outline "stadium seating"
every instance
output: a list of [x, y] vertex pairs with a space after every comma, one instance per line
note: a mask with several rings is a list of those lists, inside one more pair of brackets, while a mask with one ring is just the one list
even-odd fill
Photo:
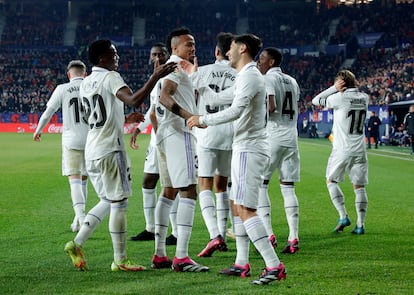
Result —
[[[350, 57], [354, 61], [347, 66], [356, 74], [361, 88], [369, 94], [371, 105], [381, 105], [414, 98], [413, 78], [414, 4], [384, 6], [377, 2], [368, 6], [352, 7], [339, 6], [331, 9], [319, 7], [310, 12], [306, 5], [293, 10], [277, 8], [273, 1], [267, 1], [267, 7], [256, 5], [236, 6], [236, 1], [222, 2], [214, 0], [207, 3], [189, 2], [188, 6], [181, 2], [172, 2], [159, 7], [142, 3], [130, 8], [130, 1], [87, 1], [69, 13], [68, 8], [54, 1], [32, 4], [29, 0], [2, 7], [0, 18], [4, 24], [0, 29], [1, 36], [0, 59], [0, 113], [15, 114], [20, 116], [1, 115], [1, 121], [30, 118], [25, 114], [38, 114], [42, 112], [55, 86], [67, 80], [65, 69], [69, 60], [78, 58], [87, 61], [86, 49], [88, 44], [98, 38], [128, 38], [134, 35], [134, 18], [145, 19], [145, 45], [118, 46], [120, 58], [120, 72], [128, 84], [134, 89], [141, 87], [153, 70], [148, 61], [148, 50], [154, 42], [165, 41], [165, 37], [170, 30], [178, 26], [188, 26], [192, 31], [196, 40], [197, 55], [201, 65], [214, 61], [215, 34], [220, 31], [237, 32], [241, 28], [240, 23], [243, 18], [248, 20], [245, 30], [262, 37], [265, 46], [274, 46], [279, 48], [307, 46], [314, 49], [317, 54], [284, 54], [283, 70], [296, 78], [301, 86], [300, 112], [312, 111], [311, 98], [322, 89], [332, 85], [334, 75]], [[356, 42], [358, 35], [381, 32], [381, 37], [370, 47], [364, 47]], [[326, 45], [342, 44], [346, 44], [346, 52], [326, 53]], [[75, 24], [75, 35], [70, 46], [66, 37], [70, 22]], [[148, 102], [142, 106], [141, 111], [145, 112]]]

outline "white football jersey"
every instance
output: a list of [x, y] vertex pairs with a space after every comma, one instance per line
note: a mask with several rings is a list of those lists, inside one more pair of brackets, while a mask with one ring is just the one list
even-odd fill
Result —
[[82, 106], [79, 94], [79, 86], [84, 78], [81, 77], [71, 78], [70, 82], [58, 85], [52, 94], [47, 104], [47, 108], [40, 118], [36, 131], [37, 132], [42, 130], [50, 120], [53, 114], [61, 108], [62, 110], [63, 127], [62, 136], [62, 145], [69, 149], [84, 150], [88, 128], [86, 115]]
[[[169, 74], [161, 80], [162, 84], [165, 80], [169, 80], [177, 84], [177, 88], [173, 97], [179, 106], [193, 114], [197, 114], [197, 108], [195, 92], [191, 81], [188, 75], [184, 72], [179, 63], [182, 59], [175, 55], [171, 55], [170, 59], [166, 62], [176, 62], [178, 66], [175, 71]], [[165, 138], [177, 132], [191, 132], [186, 125], [186, 121], [181, 117], [169, 111], [160, 103], [158, 98], [156, 105], [156, 111], [158, 123], [158, 127], [156, 139], [157, 143], [161, 141]]]
[[234, 99], [232, 105], [228, 108], [222, 111], [212, 114], [207, 114], [199, 118], [201, 123], [205, 123], [207, 126], [220, 124], [232, 121], [234, 121], [233, 151], [257, 152], [270, 156], [270, 151], [266, 133], [266, 119], [267, 109], [265, 85], [264, 78], [257, 68], [255, 62], [250, 62], [243, 67], [237, 75], [234, 87]]
[[107, 154], [116, 151], [125, 151], [124, 134], [124, 125], [125, 121], [124, 108], [124, 103], [116, 97], [117, 91], [123, 87], [128, 87], [118, 72], [112, 71], [99, 67], [93, 67], [90, 75], [85, 78], [80, 87], [80, 93], [84, 107], [88, 115], [88, 122], [90, 129], [87, 138], [85, 150], [85, 156], [86, 160], [95, 160], [101, 158]]
[[[215, 92], [219, 92], [233, 86], [238, 72], [230, 66], [229, 61], [225, 60], [218, 60], [213, 64], [206, 65], [198, 68], [197, 75], [200, 75], [200, 78], [207, 82], [209, 87]], [[232, 150], [233, 132], [233, 122], [228, 122], [230, 123], [221, 124], [217, 126], [211, 126], [208, 128], [196, 128], [197, 145], [206, 148], [225, 150]], [[224, 109], [228, 108], [231, 104], [218, 106], [209, 105], [201, 95], [199, 99], [198, 109], [200, 115], [208, 114], [212, 114]]]
[[338, 92], [331, 94], [328, 96], [324, 96], [323, 93], [331, 93], [335, 91], [335, 87], [334, 85], [320, 94], [312, 100], [312, 104], [325, 106], [334, 110], [334, 120], [332, 129], [333, 137], [333, 148], [340, 151], [345, 154], [353, 154], [351, 155], [363, 154], [366, 152], [365, 137], [365, 127], [364, 125], [368, 109], [369, 98], [367, 94], [361, 92], [356, 88], [351, 88], [347, 89], [343, 92]]
[[[151, 123], [150, 115], [152, 111], [153, 105], [154, 107], [158, 99], [160, 92], [161, 83], [159, 80], [152, 90], [150, 94], [150, 106], [146, 113], [144, 118], [145, 120], [138, 125], [138, 128], [142, 131], [140, 132], [144, 132]], [[155, 146], [156, 144], [156, 135], [154, 129], [152, 127], [151, 132], [150, 143], [148, 144]]]
[[295, 79], [281, 71], [280, 67], [275, 67], [268, 70], [268, 71], [264, 77], [266, 86], [266, 91], [268, 96], [273, 96], [276, 108], [274, 112], [269, 113], [267, 128], [267, 132], [272, 134], [272, 138], [278, 138], [277, 145], [288, 147], [297, 147], [297, 130], [298, 108], [298, 104], [300, 93], [299, 87]]

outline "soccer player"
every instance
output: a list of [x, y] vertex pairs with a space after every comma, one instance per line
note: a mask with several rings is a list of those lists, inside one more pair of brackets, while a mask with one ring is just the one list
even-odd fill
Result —
[[[157, 157], [156, 138], [154, 128], [152, 128], [150, 142], [147, 149], [144, 167], [144, 173], [142, 183], [143, 206], [146, 225], [144, 230], [135, 236], [131, 237], [131, 241], [146, 241], [155, 239], [155, 209], [157, 198], [157, 190], [156, 186], [159, 179], [159, 173]], [[145, 121], [139, 124], [130, 139], [130, 146], [134, 149], [138, 148], [136, 142], [138, 134], [143, 130], [145, 130], [151, 122], [150, 116], [155, 114], [153, 106], [160, 93], [160, 82], [159, 80], [150, 94], [150, 100], [151, 104], [145, 116]], [[155, 67], [161, 64], [165, 64], [169, 57], [169, 52], [164, 43], [155, 43], [150, 50], [150, 61]], [[175, 245], [177, 233], [176, 230], [176, 210], [178, 198], [177, 197], [170, 214], [170, 220], [172, 227], [172, 233], [166, 240], [166, 245]]]
[[[227, 246], [225, 241], [229, 212], [229, 199], [227, 189], [228, 178], [230, 177], [230, 171], [233, 130], [233, 124], [230, 122], [225, 124], [204, 129], [196, 129], [197, 145], [198, 167], [199, 199], [202, 214], [210, 236], [210, 240], [207, 245], [198, 255], [200, 257], [210, 257], [216, 250], [227, 251]], [[207, 82], [210, 88], [217, 92], [227, 89], [233, 85], [237, 73], [230, 65], [226, 54], [229, 50], [233, 35], [229, 33], [218, 33], [216, 38], [217, 42], [215, 49], [215, 55], [216, 59], [215, 63], [199, 67], [197, 72], [193, 75], [198, 75]], [[204, 114], [215, 113], [222, 109], [229, 107], [229, 105], [213, 106], [206, 103], [205, 99], [201, 96], [199, 99], [199, 114]], [[217, 207], [214, 202], [213, 193], [213, 181]]]
[[126, 213], [128, 205], [128, 198], [131, 194], [130, 183], [130, 173], [129, 160], [125, 150], [124, 135], [124, 122], [130, 123], [142, 121], [143, 115], [136, 113], [132, 113], [125, 117], [124, 112], [124, 103], [137, 108], [148, 95], [158, 80], [175, 69], [176, 64], [170, 63], [157, 67], [151, 77], [141, 89], [133, 93], [116, 70], [118, 68], [119, 58], [116, 47], [108, 40], [97, 40], [91, 44], [88, 51], [89, 61], [93, 64], [92, 73], [81, 83], [80, 92], [88, 119], [89, 130], [85, 147], [85, 157], [88, 174], [100, 200], [88, 213], [75, 239], [66, 244], [64, 250], [70, 257], [74, 266], [82, 271], [88, 268], [82, 250], [83, 245], [105, 216], [109, 213], [109, 229], [113, 245], [114, 257], [111, 267], [111, 271], [142, 271], [144, 267], [136, 264], [128, 259], [126, 251]]
[[86, 66], [81, 60], [71, 60], [67, 67], [67, 74], [69, 82], [57, 86], [47, 104], [46, 110], [42, 115], [33, 136], [34, 140], [39, 142], [41, 138], [43, 128], [47, 125], [54, 113], [61, 109], [63, 121], [62, 144], [62, 174], [68, 177], [71, 194], [72, 204], [75, 215], [72, 223], [70, 227], [73, 232], [77, 232], [85, 217], [85, 205], [87, 197], [87, 176], [84, 153], [86, 138], [88, 130], [87, 119], [81, 104], [81, 100], [79, 94], [79, 86], [86, 75]]
[[[176, 71], [168, 75], [162, 81], [161, 94], [156, 105], [157, 122], [158, 126], [156, 133], [160, 174], [160, 180], [162, 191], [157, 203], [155, 211], [155, 253], [152, 259], [152, 268], [172, 268], [178, 272], [204, 272], [210, 269], [193, 261], [188, 255], [188, 246], [192, 230], [197, 195], [196, 188], [196, 159], [195, 140], [194, 136], [186, 126], [185, 119], [189, 118], [192, 114], [197, 112], [196, 99], [192, 83], [189, 77], [179, 66]], [[172, 54], [169, 60], [178, 63], [183, 60], [192, 61], [195, 54], [195, 41], [189, 30], [184, 28], [180, 28], [170, 32], [166, 43]], [[178, 190], [180, 195], [177, 211], [177, 242], [174, 260], [172, 261], [167, 257], [165, 242], [168, 225], [168, 217]]]
[[[286, 277], [285, 267], [280, 261], [269, 240], [261, 218], [256, 213], [259, 189], [266, 164], [269, 160], [270, 150], [266, 134], [266, 96], [264, 78], [257, 68], [254, 59], [263, 45], [261, 39], [251, 34], [245, 34], [234, 37], [227, 55], [233, 68], [238, 72], [234, 87], [234, 100], [230, 107], [217, 113], [200, 116], [193, 116], [187, 120], [188, 127], [205, 127], [234, 121], [234, 130], [233, 149], [231, 165], [232, 192], [231, 197], [234, 201], [233, 209], [236, 239], [237, 254], [235, 263], [229, 268], [222, 270], [220, 274], [246, 277], [250, 275], [249, 252], [249, 244], [251, 240], [263, 258], [266, 266], [260, 277], [251, 283], [256, 284], [267, 284], [275, 280], [280, 280]], [[213, 92], [209, 89], [204, 87], [201, 91]]]
[[282, 72], [280, 66], [282, 62], [282, 53], [276, 48], [270, 47], [264, 49], [261, 53], [258, 60], [258, 67], [261, 73], [264, 74], [268, 103], [268, 109], [269, 115], [267, 125], [267, 130], [268, 138], [271, 149], [271, 155], [269, 164], [265, 170], [263, 183], [260, 188], [258, 210], [258, 215], [262, 217], [264, 223], [268, 233], [270, 241], [276, 246], [277, 241], [272, 229], [270, 212], [271, 206], [268, 191], [268, 184], [276, 169], [278, 172], [281, 192], [284, 200], [284, 207], [289, 229], [289, 235], [287, 245], [282, 249], [281, 253], [296, 253], [299, 249], [298, 227], [299, 219], [299, 206], [294, 186], [295, 182], [300, 181], [300, 160], [297, 137], [298, 133], [297, 129], [298, 107], [298, 103], [300, 92], [298, 84], [294, 78]]
[[339, 220], [337, 225], [334, 230], [335, 233], [343, 232], [344, 228], [351, 224], [345, 205], [345, 198], [343, 193], [338, 184], [344, 181], [345, 173], [348, 173], [354, 189], [357, 218], [356, 226], [351, 233], [359, 235], [364, 234], [365, 230], [364, 227], [368, 203], [368, 199], [365, 187], [368, 182], [368, 163], [365, 143], [364, 128], [364, 124], [368, 108], [369, 99], [368, 95], [359, 91], [357, 87], [357, 82], [353, 73], [348, 70], [340, 70], [336, 76], [334, 85], [314, 97], [312, 101], [313, 104], [323, 106], [334, 110], [334, 120], [332, 129], [333, 135], [332, 151], [328, 161], [326, 172], [326, 182], [330, 197], [339, 215]]

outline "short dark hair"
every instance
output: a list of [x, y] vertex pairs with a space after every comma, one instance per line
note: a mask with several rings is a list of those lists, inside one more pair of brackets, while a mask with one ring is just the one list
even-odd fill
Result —
[[151, 48], [155, 47], [159, 47], [163, 49], [164, 50], [168, 50], [165, 43], [161, 42], [156, 42], [158, 43], [154, 43], [151, 47]]
[[172, 53], [172, 51], [171, 42], [172, 38], [184, 35], [188, 35], [192, 33], [191, 32], [188, 28], [184, 27], [179, 27], [181, 28], [177, 28], [170, 32], [168, 36], [167, 35], [166, 46], [170, 54]]
[[89, 60], [93, 65], [97, 65], [99, 63], [99, 59], [100, 57], [108, 52], [112, 44], [113, 43], [109, 40], [105, 39], [100, 40], [95, 41], [89, 46], [88, 55]]
[[256, 57], [263, 45], [262, 41], [259, 37], [254, 35], [255, 34], [244, 34], [240, 35], [234, 36], [233, 41], [236, 43], [241, 43], [245, 44], [252, 59], [255, 59]]
[[278, 67], [281, 65], [283, 58], [283, 56], [280, 50], [274, 47], [268, 47], [263, 50], [264, 51], [266, 51], [269, 56], [275, 61], [274, 66]]
[[231, 44], [234, 36], [233, 35], [232, 33], [231, 33], [222, 32], [218, 33], [216, 37], [217, 47], [220, 51], [222, 56], [226, 59], [228, 59], [228, 57], [226, 55], [226, 54], [230, 49]]

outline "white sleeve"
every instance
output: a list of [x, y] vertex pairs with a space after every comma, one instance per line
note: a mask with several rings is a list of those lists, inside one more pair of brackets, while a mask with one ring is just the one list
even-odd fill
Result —
[[[245, 75], [247, 76], [240, 77], [239, 85], [243, 85], [237, 88], [237, 91], [234, 92], [234, 98], [233, 102], [230, 107], [222, 111], [212, 114], [208, 114], [202, 117], [202, 121], [206, 126], [212, 125], [216, 125], [224, 123], [233, 121], [238, 119], [248, 105], [249, 105], [252, 98], [255, 94], [257, 90], [257, 85], [252, 85], [254, 82], [254, 80], [250, 81], [249, 79], [249, 75]], [[216, 93], [212, 89], [211, 92]], [[225, 92], [225, 91], [218, 93], [219, 94]], [[234, 86], [230, 88], [229, 89], [233, 88]]]
[[241, 98], [233, 101], [233, 104], [228, 108], [222, 111], [213, 114], [209, 114], [202, 116], [201, 117], [201, 121], [203, 124], [208, 126], [221, 124], [224, 123], [233, 121], [239, 117], [242, 113], [246, 106], [246, 100], [248, 100], [246, 96]]
[[39, 120], [35, 133], [40, 133], [43, 129], [48, 123], [55, 112], [58, 111], [62, 104], [61, 98], [62, 86], [58, 85], [49, 100], [47, 104], [46, 110], [44, 111]]
[[144, 121], [139, 124], [138, 127], [141, 132], [147, 129], [147, 127], [151, 124], [150, 115], [152, 108], [152, 104], [147, 111], [144, 117]]
[[38, 123], [35, 133], [41, 133], [41, 132], [43, 129], [48, 123], [55, 112], [52, 108], [46, 108], [46, 109], [41, 116]]
[[337, 92], [337, 91], [334, 85], [325, 90], [320, 93], [312, 99], [312, 104], [315, 105], [326, 106], [326, 99], [331, 95]]
[[201, 96], [201, 99], [203, 99], [205, 104], [208, 105], [213, 106], [228, 105], [232, 104], [234, 97], [234, 86], [228, 88], [222, 91], [217, 93], [212, 90], [208, 85], [206, 85], [199, 88], [199, 92]]

